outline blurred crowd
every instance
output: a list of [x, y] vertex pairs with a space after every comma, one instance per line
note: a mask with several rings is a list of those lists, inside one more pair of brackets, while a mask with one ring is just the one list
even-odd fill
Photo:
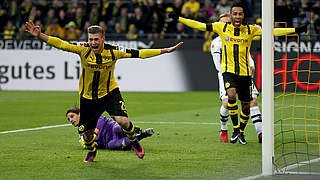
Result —
[[280, 22], [275, 24], [275, 27], [285, 27], [283, 26], [292, 27], [298, 27], [304, 25], [308, 25], [308, 32], [307, 32], [305, 37], [309, 40], [320, 40], [320, 0], [275, 0], [275, 4], [274, 9], [275, 22]]
[[[181, 16], [194, 19], [205, 23], [217, 21], [220, 14], [229, 12], [233, 0], [0, 0], [0, 7], [0, 38], [9, 39], [20, 39], [31, 38], [25, 31], [24, 23], [30, 19], [36, 24], [41, 26], [43, 32], [49, 35], [57, 36], [66, 40], [73, 40], [78, 39], [85, 40], [87, 37], [87, 27], [91, 25], [100, 25], [105, 29], [107, 38], [135, 39], [140, 38], [156, 39], [171, 38], [181, 39], [182, 38], [207, 38], [208, 34], [194, 30], [185, 26], [181, 23], [168, 19], [167, 14], [174, 11], [177, 14]], [[320, 0], [275, 0], [275, 21], [279, 22], [286, 22], [288, 27], [296, 27], [305, 24], [309, 24], [308, 35], [320, 35]], [[254, 4], [258, 1], [250, 0], [243, 0], [246, 6], [246, 17], [253, 19], [260, 16], [254, 10]], [[256, 23], [261, 24], [261, 18], [257, 18]], [[284, 26], [284, 24], [280, 23], [275, 26]]]
[[[36, 24], [41, 26], [43, 32], [50, 35], [57, 36], [63, 39], [69, 40], [80, 39], [86, 39], [87, 33], [87, 27], [91, 25], [100, 25], [105, 29], [107, 37], [118, 38], [136, 39], [140, 37], [151, 39], [176, 38], [180, 39], [183, 38], [204, 37], [203, 32], [198, 32], [186, 27], [182, 24], [168, 19], [167, 14], [173, 11], [182, 16], [198, 20], [202, 22], [209, 22], [216, 21], [220, 14], [229, 12], [233, 0], [63, 0], [2, 0], [0, 3], [0, 23], [4, 25], [0, 27], [0, 32], [3, 39], [19, 39], [30, 38], [25, 31], [24, 23], [28, 20], [32, 20]], [[248, 15], [251, 15], [252, 3], [253, 0], [244, 0], [249, 8]]]

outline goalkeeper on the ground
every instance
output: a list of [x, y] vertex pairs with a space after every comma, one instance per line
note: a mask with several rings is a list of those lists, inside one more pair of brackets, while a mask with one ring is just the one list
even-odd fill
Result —
[[[98, 120], [95, 130], [95, 134], [94, 143], [97, 147], [97, 148], [113, 150], [132, 150], [132, 143], [123, 131], [120, 125], [115, 121], [102, 115], [101, 115]], [[80, 108], [76, 107], [67, 110], [66, 115], [68, 120], [73, 126], [78, 127], [80, 120]], [[141, 140], [148, 137], [153, 136], [154, 132], [153, 128], [149, 128], [143, 131], [140, 127], [135, 127], [134, 132], [135, 130], [137, 140]], [[86, 142], [84, 141], [83, 132], [79, 136], [79, 141], [82, 147], [87, 149], [91, 147], [86, 147]]]

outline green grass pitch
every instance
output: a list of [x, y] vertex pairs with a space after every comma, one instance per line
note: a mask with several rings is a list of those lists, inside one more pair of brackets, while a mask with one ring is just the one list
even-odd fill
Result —
[[[218, 92], [149, 93], [136, 92], [122, 92], [123, 96], [126, 102], [130, 120], [143, 129], [150, 127], [155, 128], [155, 134], [150, 138], [145, 139], [141, 142], [146, 152], [144, 160], [138, 159], [133, 151], [119, 151], [99, 150], [94, 163], [82, 163], [87, 151], [82, 149], [78, 143], [78, 137], [76, 129], [72, 126], [68, 126], [37, 130], [0, 134], [0, 179], [124, 179], [128, 180], [133, 179], [235, 179], [261, 173], [261, 145], [258, 141], [254, 126], [250, 119], [246, 131], [247, 145], [224, 143], [219, 143], [219, 131], [220, 127], [219, 116], [220, 101], [218, 97]], [[0, 132], [54, 125], [66, 124], [65, 111], [66, 109], [78, 104], [78, 94], [74, 92], [46, 92], [24, 91], [0, 91]], [[229, 119], [229, 137], [231, 136], [232, 130], [231, 122]]]

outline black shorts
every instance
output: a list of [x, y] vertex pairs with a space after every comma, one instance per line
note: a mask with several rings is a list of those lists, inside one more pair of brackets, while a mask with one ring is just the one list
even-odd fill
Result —
[[252, 100], [252, 80], [251, 76], [239, 76], [232, 73], [225, 72], [224, 74], [223, 72], [224, 85], [226, 90], [230, 88], [236, 88], [237, 94], [238, 94], [238, 98], [240, 101], [249, 102]]
[[[81, 97], [80, 100], [80, 115], [79, 132], [83, 132], [87, 130], [95, 129], [96, 127], [97, 121], [104, 111], [107, 111], [108, 113], [111, 117], [118, 116], [123, 116], [128, 117], [126, 107], [118, 87], [110, 92], [105, 96], [96, 100], [92, 100]], [[82, 127], [80, 126], [83, 125]]]

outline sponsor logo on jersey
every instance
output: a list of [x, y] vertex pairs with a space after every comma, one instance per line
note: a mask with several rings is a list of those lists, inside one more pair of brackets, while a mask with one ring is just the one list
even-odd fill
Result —
[[95, 69], [104, 70], [102, 69], [107, 70], [113, 66], [111, 65], [90, 65], [90, 68]]
[[239, 43], [246, 43], [249, 41], [246, 39], [234, 38], [230, 37], [232, 38], [226, 37], [225, 36], [225, 41], [227, 41]]

